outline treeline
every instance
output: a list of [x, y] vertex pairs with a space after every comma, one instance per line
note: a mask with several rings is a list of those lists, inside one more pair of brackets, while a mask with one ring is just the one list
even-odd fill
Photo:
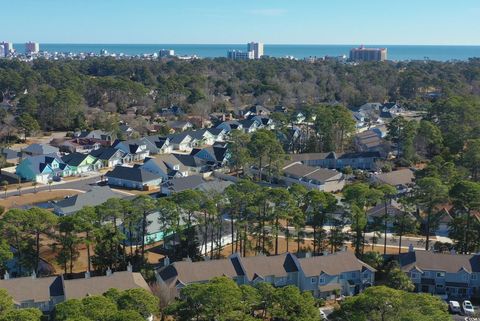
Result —
[[143, 321], [152, 316], [158, 315], [159, 311], [159, 299], [145, 289], [133, 289], [122, 291], [115, 289], [111, 289], [102, 295], [88, 296], [82, 299], [71, 299], [56, 305], [55, 309], [51, 318], [44, 316], [40, 310], [35, 308], [15, 308], [13, 299], [6, 290], [0, 288], [0, 321], [38, 321], [43, 320], [68, 321], [74, 320], [83, 321]]
[[[239, 106], [256, 103], [269, 105], [282, 104], [291, 107], [337, 102], [349, 106], [357, 106], [369, 101], [401, 101], [414, 108], [429, 108], [431, 95], [443, 97], [477, 95], [480, 91], [480, 60], [475, 59], [465, 62], [431, 62], [369, 63], [354, 65], [331, 62], [311, 63], [281, 59], [269, 59], [245, 62], [236, 62], [223, 59], [186, 61], [169, 61], [117, 60], [110, 58], [93, 58], [80, 61], [49, 61], [38, 59], [31, 63], [4, 60], [0, 62], [0, 89], [3, 101], [13, 101], [17, 107], [17, 114], [27, 113], [36, 119], [44, 130], [73, 129], [89, 125], [94, 121], [86, 116], [88, 107], [99, 107], [102, 111], [123, 113], [130, 105], [145, 106], [139, 113], [150, 114], [171, 104], [179, 104], [188, 111], [198, 115], [204, 115], [211, 111], [231, 110]], [[2, 111], [2, 120], [8, 120], [7, 115]], [[100, 113], [97, 118], [107, 116]]]
[[[216, 278], [207, 283], [189, 285], [182, 289], [180, 297], [164, 310], [164, 314], [170, 316], [179, 321], [196, 320], [201, 321], [216, 320], [243, 321], [266, 320], [289, 321], [314, 321], [321, 320], [319, 308], [324, 304], [323, 300], [316, 300], [309, 291], [301, 293], [297, 287], [291, 286], [276, 288], [268, 283], [260, 283], [255, 286], [243, 285], [239, 286], [233, 281], [227, 278]], [[369, 288], [357, 296], [346, 298], [334, 311], [328, 318], [329, 320], [348, 321], [364, 320], [373, 321], [446, 321], [451, 319], [447, 309], [447, 305], [437, 297], [426, 294], [415, 294], [383, 286]]]

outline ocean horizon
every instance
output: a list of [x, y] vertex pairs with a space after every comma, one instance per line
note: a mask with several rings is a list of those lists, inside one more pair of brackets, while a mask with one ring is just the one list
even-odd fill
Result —
[[[92, 44], [40, 43], [40, 50], [49, 52], [70, 53], [94, 53], [99, 54], [101, 50], [105, 50], [111, 53], [129, 55], [129, 56], [158, 53], [160, 49], [173, 49], [177, 55], [185, 55], [189, 56], [196, 55], [201, 58], [207, 58], [226, 57], [228, 50], [246, 50], [246, 44]], [[365, 47], [378, 48], [388, 48], [388, 59], [396, 61], [415, 60], [435, 60], [439, 61], [462, 60], [466, 60], [472, 58], [480, 57], [480, 46], [456, 45], [368, 45]], [[290, 56], [300, 59], [311, 57], [337, 56], [348, 55], [350, 50], [360, 45], [300, 45], [278, 44], [264, 44], [265, 55], [278, 58]], [[26, 44], [19, 44], [15, 43], [14, 48], [19, 52], [23, 52]]]

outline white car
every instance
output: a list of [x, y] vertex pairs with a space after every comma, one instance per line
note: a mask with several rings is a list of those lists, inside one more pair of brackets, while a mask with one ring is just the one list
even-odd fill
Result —
[[325, 312], [320, 309], [319, 308], [320, 316], [321, 320], [327, 320], [327, 316], [326, 316]]
[[450, 312], [455, 314], [456, 313], [460, 314], [461, 313], [461, 309], [460, 305], [458, 301], [449, 301], [449, 306]]
[[462, 308], [464, 315], [472, 315], [474, 314], [474, 310], [473, 306], [471, 302], [467, 300], [464, 300], [462, 304]]

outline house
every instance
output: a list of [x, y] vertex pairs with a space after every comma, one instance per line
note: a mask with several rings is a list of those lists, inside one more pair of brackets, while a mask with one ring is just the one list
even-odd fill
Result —
[[190, 115], [192, 116], [187, 116], [186, 118], [194, 127], [199, 128], [204, 128], [212, 126], [212, 121], [209, 119], [205, 118], [202, 116]]
[[200, 187], [205, 181], [201, 176], [197, 175], [191, 175], [193, 176], [174, 178], [163, 183], [161, 187], [161, 193], [165, 195], [169, 195], [191, 189], [196, 189]]
[[198, 174], [212, 171], [214, 168], [215, 164], [207, 162], [206, 160], [200, 158], [190, 154], [191, 155], [179, 154], [173, 154], [178, 161], [182, 164], [184, 168], [186, 168], [189, 173], [189, 174], [196, 173]]
[[408, 191], [412, 186], [415, 178], [414, 173], [411, 169], [407, 168], [403, 168], [405, 169], [401, 169], [394, 171], [372, 175], [372, 181], [381, 184], [387, 184], [395, 187], [399, 193], [404, 193]]
[[13, 164], [18, 164], [21, 158], [21, 152], [18, 151], [13, 149], [7, 148], [1, 148], [0, 151], [0, 156], [4, 158], [6, 162]]
[[55, 305], [66, 300], [63, 289], [63, 279], [61, 276], [57, 276], [38, 278], [34, 275], [26, 277], [15, 278], [11, 278], [6, 274], [4, 279], [0, 281], [0, 288], [5, 289], [13, 299], [16, 308], [37, 308], [46, 313], [53, 311]]
[[226, 136], [226, 132], [224, 129], [220, 128], [209, 128], [205, 129], [213, 136], [213, 141], [216, 142], [222, 142], [224, 141]]
[[248, 118], [248, 117], [253, 115], [258, 116], [268, 116], [271, 114], [270, 110], [260, 105], [254, 105], [242, 111], [241, 114], [242, 114], [244, 118]]
[[128, 138], [131, 137], [135, 132], [135, 130], [127, 124], [125, 123], [123, 123], [119, 125], [119, 131], [123, 138], [124, 137]]
[[407, 274], [415, 286], [415, 291], [418, 292], [440, 295], [447, 295], [451, 299], [468, 299], [472, 297], [480, 297], [480, 255], [476, 254], [469, 255], [452, 253], [448, 254], [428, 251], [413, 250], [413, 246], [410, 246], [409, 252], [400, 254], [399, 259], [401, 270]]
[[147, 147], [147, 144], [149, 144], [149, 141], [144, 139], [137, 139], [139, 140], [117, 141], [113, 144], [113, 147], [120, 150], [129, 155], [129, 161], [142, 161], [150, 155], [150, 151]]
[[233, 130], [237, 129], [238, 130], [243, 130], [243, 126], [239, 121], [235, 120], [231, 120], [229, 121], [225, 121], [219, 124], [216, 128], [225, 130], [225, 131], [227, 134]]
[[59, 149], [50, 145], [44, 144], [40, 144], [36, 143], [30, 145], [23, 149], [22, 148], [22, 153], [29, 156], [38, 156], [42, 155], [59, 154]]
[[59, 157], [55, 153], [50, 155], [43, 155], [26, 157], [16, 166], [15, 174], [24, 180], [47, 184], [51, 180], [59, 179], [62, 177], [70, 176], [74, 174], [70, 167]]
[[299, 161], [306, 165], [317, 167], [327, 168], [341, 170], [348, 166], [354, 169], [370, 170], [371, 171], [377, 170], [380, 161], [384, 159], [379, 152], [361, 152], [339, 153], [332, 152], [328, 153], [309, 153], [292, 155], [292, 162], [296, 162]]
[[143, 289], [149, 292], [152, 292], [150, 288], [141, 274], [142, 273], [137, 273], [131, 272], [131, 266], [129, 266], [127, 271], [119, 271], [115, 272], [107, 271], [106, 275], [90, 277], [88, 275], [84, 278], [64, 280], [64, 291], [66, 300], [73, 299], [81, 299], [88, 296], [101, 295], [113, 288], [122, 291], [130, 289]]
[[259, 129], [263, 127], [262, 122], [257, 120], [258, 119], [251, 118], [253, 119], [246, 119], [239, 121], [239, 122], [245, 133], [250, 133], [254, 132]]
[[99, 169], [102, 164], [101, 162], [97, 162], [97, 159], [89, 154], [76, 153], [72, 153], [66, 155], [62, 157], [63, 162], [69, 166], [73, 175], [83, 174], [81, 173], [96, 171]]
[[55, 276], [39, 278], [34, 275], [28, 277], [14, 278], [10, 278], [7, 273], [4, 280], [0, 280], [0, 288], [5, 289], [13, 299], [16, 308], [37, 308], [46, 314], [52, 312], [56, 305], [70, 299], [81, 299], [88, 296], [95, 295], [101, 295], [112, 288], [123, 290], [141, 288], [151, 292], [150, 288], [140, 273], [133, 273], [130, 271], [121, 271], [113, 273], [108, 271], [108, 275], [102, 276], [90, 277], [87, 273], [85, 278], [66, 280], [61, 276]]
[[[367, 216], [367, 221], [370, 223], [374, 223], [384, 219], [385, 215], [385, 210], [386, 210], [388, 219], [387, 222], [387, 228], [392, 228], [394, 224], [395, 219], [405, 214], [401, 207], [399, 203], [395, 201], [387, 202], [386, 208], [384, 202], [380, 203], [373, 207], [368, 210], [366, 214]], [[407, 213], [414, 221], [415, 217], [410, 213]]]
[[145, 170], [139, 167], [132, 167], [116, 166], [114, 169], [105, 174], [105, 176], [108, 180], [108, 185], [112, 186], [121, 187], [129, 189], [146, 190], [154, 189], [159, 187], [162, 182], [162, 178], [161, 176]]
[[191, 122], [187, 121], [184, 121], [178, 120], [176, 121], [167, 121], [167, 126], [172, 129], [176, 131], [174, 132], [182, 132], [190, 129], [193, 128], [193, 124]]
[[335, 170], [326, 169], [317, 167], [312, 167], [299, 162], [295, 163], [290, 163], [282, 169], [283, 177], [281, 178], [287, 186], [294, 184], [300, 184], [310, 189], [314, 189], [329, 192], [335, 192], [343, 189], [345, 185], [345, 179], [343, 174]]
[[86, 206], [95, 206], [103, 204], [107, 200], [111, 198], [117, 198], [120, 196], [115, 193], [107, 186], [94, 186], [87, 192], [72, 196], [67, 197], [62, 200], [52, 202], [53, 208], [54, 213], [60, 216], [72, 215], [80, 210]]
[[275, 127], [274, 121], [271, 118], [263, 116], [259, 116], [253, 115], [255, 116], [251, 116], [247, 119], [252, 119], [257, 121], [260, 125], [260, 126], [258, 127], [263, 128], [270, 130], [273, 130]]
[[335, 292], [345, 295], [353, 295], [362, 291], [367, 287], [373, 285], [375, 270], [355, 257], [352, 252], [339, 252], [334, 254], [300, 259], [290, 253], [286, 253], [275, 256], [264, 256], [242, 257], [238, 254], [234, 254], [225, 259], [196, 262], [184, 261], [171, 264], [166, 260], [165, 266], [157, 269], [156, 274], [157, 282], [167, 288], [171, 299], [179, 294], [179, 291], [187, 285], [207, 282], [215, 277], [225, 276], [232, 279], [239, 285], [247, 284], [252, 285], [263, 282], [269, 283], [277, 287], [292, 285], [296, 286], [302, 291], [310, 291], [317, 297], [326, 297]]
[[171, 178], [176, 177], [185, 177], [189, 175], [188, 168], [183, 165], [175, 156], [174, 154], [164, 154], [158, 156], [154, 158], [146, 158], [140, 168], [153, 173], [157, 175], [161, 176], [163, 181], [166, 181]]
[[150, 154], [162, 154], [171, 153], [172, 151], [172, 147], [170, 144], [170, 139], [167, 137], [157, 136], [153, 135], [155, 136], [148, 136], [143, 138], [142, 140], [145, 141], [146, 145], [150, 152]]
[[90, 151], [98, 149], [103, 146], [109, 146], [109, 144], [102, 144], [102, 142], [92, 138], [73, 138], [75, 139], [59, 141], [55, 139], [50, 142], [51, 145], [59, 148], [61, 152], [72, 153], [78, 152], [81, 153], [89, 153]]
[[194, 156], [205, 161], [209, 164], [213, 165], [215, 167], [223, 167], [227, 163], [230, 156], [228, 149], [225, 146], [216, 145], [198, 149], [200, 148], [193, 149], [190, 155]]
[[[183, 134], [189, 135], [191, 137], [196, 141], [196, 145], [213, 145], [215, 142], [217, 137], [210, 132], [210, 130], [206, 129], [202, 129], [198, 130], [192, 130], [184, 132]], [[221, 131], [221, 129], [220, 129], [216, 131]]]
[[185, 151], [191, 151], [193, 147], [197, 145], [197, 140], [195, 139], [187, 133], [181, 133], [177, 134], [173, 134], [166, 137], [169, 139], [172, 150]]
[[380, 136], [376, 131], [372, 130], [367, 130], [362, 132], [355, 135], [354, 140], [356, 150], [360, 152], [379, 152], [385, 156], [389, 153], [390, 148], [389, 144], [382, 138]]
[[396, 116], [397, 115], [404, 113], [406, 110], [402, 106], [395, 102], [390, 102], [383, 104], [380, 108], [381, 117], [384, 117], [381, 115], [388, 113], [389, 117], [387, 118], [392, 118]]
[[333, 254], [298, 259], [300, 266], [300, 280], [301, 284], [300, 288], [304, 291], [312, 291], [314, 296], [325, 298], [329, 297], [336, 292], [339, 294], [349, 296], [357, 294], [361, 292], [366, 288], [374, 284], [374, 278], [376, 270], [355, 257], [354, 253], [348, 251], [344, 251]]
[[171, 106], [167, 108], [162, 108], [162, 109], [159, 114], [160, 114], [161, 117], [169, 117], [176, 116], [176, 117], [184, 115], [185, 113], [181, 107], [174, 105]]
[[115, 135], [112, 133], [101, 130], [93, 130], [91, 131], [82, 131], [74, 133], [74, 137], [77, 138], [82, 138], [93, 139], [105, 143], [105, 145], [101, 144], [104, 146], [109, 146], [113, 143], [115, 139]]
[[97, 163], [100, 163], [99, 167], [103, 168], [104, 167], [111, 168], [128, 162], [130, 158], [129, 154], [119, 149], [111, 147], [102, 147], [98, 149], [91, 151], [90, 155], [97, 159]]

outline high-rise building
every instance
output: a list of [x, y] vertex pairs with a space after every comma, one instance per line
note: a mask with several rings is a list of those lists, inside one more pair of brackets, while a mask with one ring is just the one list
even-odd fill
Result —
[[354, 48], [350, 50], [350, 60], [353, 61], [383, 61], [387, 60], [387, 49], [385, 48], [367, 48], [363, 46], [362, 46], [358, 48]]
[[13, 43], [9, 42], [2, 42], [0, 45], [1, 46], [3, 47], [4, 57], [8, 56], [9, 55], [14, 53], [14, 50]]
[[40, 49], [39, 47], [39, 43], [35, 42], [27, 42], [25, 45], [25, 54], [29, 55], [34, 54], [35, 54], [39, 53]]
[[159, 57], [162, 58], [166, 58], [175, 56], [175, 51], [171, 49], [161, 49], [159, 52]]
[[254, 52], [252, 51], [245, 52], [236, 50], [229, 50], [227, 54], [228, 59], [235, 60], [247, 60], [254, 59]]
[[263, 43], [251, 42], [247, 44], [247, 51], [249, 52], [253, 52], [254, 54], [254, 59], [260, 59], [264, 54], [264, 47]]

